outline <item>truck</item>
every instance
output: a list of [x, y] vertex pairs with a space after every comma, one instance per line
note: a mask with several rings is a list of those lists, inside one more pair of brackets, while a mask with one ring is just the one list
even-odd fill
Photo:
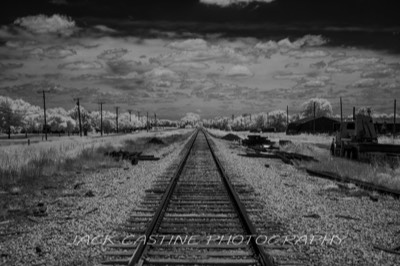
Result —
[[345, 157], [361, 161], [371, 162], [372, 160], [379, 161], [386, 161], [391, 163], [400, 161], [400, 145], [378, 143], [378, 137], [373, 122], [372, 117], [360, 114], [359, 114], [351, 121], [341, 122], [339, 129], [336, 133], [336, 137], [332, 140], [331, 149], [331, 154], [334, 156]]

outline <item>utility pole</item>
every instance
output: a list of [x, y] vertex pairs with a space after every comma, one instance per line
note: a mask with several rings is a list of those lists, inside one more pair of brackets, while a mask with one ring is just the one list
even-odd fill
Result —
[[78, 112], [79, 128], [79, 133], [82, 138], [82, 125], [81, 120], [80, 107], [80, 103], [79, 98], [74, 99], [77, 101]]
[[155, 119], [154, 124], [156, 128], [157, 126], [157, 118], [156, 113], [154, 113], [154, 117]]
[[149, 121], [148, 113], [147, 111], [147, 116], [146, 125], [147, 133], [149, 130], [149, 122], [148, 119]]
[[116, 107], [116, 132], [118, 135], [118, 111], [119, 107]]
[[341, 124], [343, 122], [343, 118], [342, 103], [342, 97], [340, 97], [340, 112]]
[[394, 142], [396, 131], [396, 99], [394, 99], [394, 111], [393, 126], [393, 140]]
[[103, 114], [102, 107], [104, 103], [105, 102], [101, 102], [99, 103], [100, 105], [100, 116], [101, 114], [100, 128], [101, 136], [103, 136]]
[[313, 124], [313, 132], [315, 135], [315, 127], [316, 113], [316, 102], [314, 102], [313, 107], [313, 115], [314, 113], [313, 117], [314, 115]]
[[129, 109], [128, 111], [130, 116], [130, 123], [132, 121], [131, 118], [132, 110]]
[[[287, 121], [287, 126], [288, 128], [289, 120], [289, 113], [288, 104], [287, 107], [287, 116], [286, 123]], [[315, 116], [315, 115], [314, 114], [314, 116]]]
[[44, 125], [45, 137], [46, 142], [47, 140], [47, 127], [46, 112], [46, 105], [45, 96], [45, 92], [50, 92], [48, 91], [42, 90], [43, 96], [43, 100], [44, 116]]
[[355, 107], [353, 107], [353, 121], [355, 121]]

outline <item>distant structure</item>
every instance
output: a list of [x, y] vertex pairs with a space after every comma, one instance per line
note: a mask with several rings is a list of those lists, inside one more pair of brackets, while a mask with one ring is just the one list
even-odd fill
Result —
[[286, 134], [289, 135], [305, 133], [323, 133], [332, 134], [337, 131], [340, 125], [340, 120], [325, 116], [321, 116], [316, 118], [312, 117], [306, 118], [298, 120], [289, 124], [286, 131]]

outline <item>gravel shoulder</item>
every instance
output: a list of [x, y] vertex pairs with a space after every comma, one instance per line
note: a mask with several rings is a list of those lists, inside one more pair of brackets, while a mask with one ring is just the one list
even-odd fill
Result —
[[[158, 161], [141, 161], [136, 165], [125, 164], [124, 167], [98, 170], [94, 172], [77, 172], [74, 182], [60, 188], [54, 187], [48, 187], [29, 195], [20, 195], [12, 196], [12, 204], [25, 204], [24, 209], [28, 209], [28, 214], [10, 218], [8, 223], [0, 224], [0, 265], [96, 265], [101, 260], [102, 244], [107, 243], [107, 236], [117, 236], [115, 229], [127, 219], [130, 212], [139, 202], [139, 200], [157, 177], [165, 172], [169, 166], [177, 160], [184, 145], [188, 140], [187, 139], [156, 150], [152, 154], [162, 159]], [[38, 217], [31, 215], [40, 201], [47, 207], [48, 216]]]
[[310, 176], [290, 165], [283, 164], [279, 159], [255, 158], [241, 157], [239, 153], [246, 153], [244, 148], [228, 141], [213, 138], [217, 148], [217, 153], [227, 173], [230, 178], [244, 180], [253, 187], [256, 193], [260, 194], [259, 198], [265, 205], [266, 215], [272, 220], [285, 226], [289, 239], [293, 239], [288, 245], [304, 258], [307, 265], [400, 265], [400, 256], [388, 253], [374, 249], [374, 245], [391, 248], [400, 246], [400, 200], [389, 196], [369, 192], [350, 186]]

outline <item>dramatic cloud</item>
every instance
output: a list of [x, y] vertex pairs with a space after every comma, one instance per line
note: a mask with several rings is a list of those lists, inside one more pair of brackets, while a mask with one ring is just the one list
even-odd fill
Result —
[[84, 61], [77, 61], [75, 62], [61, 64], [57, 67], [60, 69], [75, 70], [86, 70], [99, 69], [103, 68], [102, 64], [101, 63], [96, 61], [92, 62]]
[[374, 71], [367, 71], [362, 73], [361, 76], [363, 78], [378, 78], [376, 79], [383, 78], [387, 78], [392, 77], [395, 75], [395, 71], [394, 70], [389, 68], [384, 68], [386, 69], [382, 69]]
[[18, 48], [25, 48], [34, 46], [38, 44], [38, 42], [33, 40], [15, 40], [11, 41], [12, 40], [8, 41], [7, 40], [6, 45], [5, 43], [6, 47], [17, 49]]
[[275, 1], [273, 0], [200, 0], [200, 2], [205, 4], [216, 5], [224, 7], [235, 4], [247, 4], [251, 2], [258, 2], [269, 3]]
[[334, 68], [339, 69], [344, 72], [348, 72], [350, 73], [356, 71], [361, 71], [365, 69], [367, 67], [378, 63], [380, 60], [379, 58], [365, 57], [357, 57], [353, 56], [351, 57], [343, 58], [339, 59], [329, 62], [329, 67], [333, 67]]
[[175, 72], [171, 70], [166, 68], [158, 67], [159, 68], [155, 68], [150, 71], [145, 73], [145, 77], [150, 78], [160, 78], [170, 80], [177, 80], [179, 77]]
[[74, 21], [69, 18], [65, 16], [55, 14], [50, 17], [44, 15], [30, 16], [19, 18], [15, 20], [14, 24], [18, 25], [34, 33], [44, 34], [45, 33], [54, 33], [63, 35], [68, 36], [74, 33], [77, 29]]
[[321, 57], [329, 55], [327, 52], [318, 50], [314, 51], [298, 51], [297, 49], [308, 47], [322, 46], [328, 42], [328, 40], [324, 38], [320, 35], [305, 35], [305, 36], [292, 42], [287, 38], [281, 40], [277, 42], [270, 40], [266, 42], [259, 42], [253, 47], [267, 54], [264, 54], [268, 57], [277, 52], [286, 53], [291, 51], [291, 55], [295, 57], [301, 58], [310, 57]]
[[176, 62], [178, 63], [173, 63], [167, 66], [170, 68], [172, 68], [178, 70], [184, 71], [189, 69], [193, 69], [197, 70], [206, 69], [210, 67], [207, 64], [199, 62]]
[[380, 83], [379, 81], [373, 78], [366, 78], [357, 81], [350, 85], [350, 87], [357, 88], [362, 88], [377, 87]]
[[226, 74], [227, 76], [236, 77], [245, 77], [252, 76], [253, 74], [249, 69], [247, 66], [240, 65], [236, 65], [227, 70]]
[[116, 49], [111, 49], [103, 51], [100, 55], [97, 56], [97, 58], [105, 60], [115, 60], [120, 58], [126, 54], [128, 53], [128, 51], [127, 49], [119, 48], [114, 48]]
[[0, 61], [0, 72], [11, 69], [16, 69], [24, 67], [22, 63], [1, 63]]
[[172, 42], [166, 46], [174, 49], [183, 50], [193, 51], [200, 50], [204, 50], [208, 49], [208, 45], [206, 41], [202, 39], [189, 39], [184, 41]]
[[298, 59], [305, 58], [314, 58], [325, 57], [329, 55], [329, 53], [325, 51], [319, 50], [315, 50], [303, 51], [295, 50], [297, 51], [292, 51], [287, 54]]
[[184, 44], [175, 44], [175, 46], [186, 47], [186, 49], [176, 52], [164, 55], [158, 57], [153, 59], [155, 61], [161, 63], [186, 62], [212, 61], [214, 61], [221, 63], [231, 63], [236, 64], [248, 62], [251, 62], [255, 60], [254, 56], [249, 55], [245, 55], [236, 49], [230, 47], [218, 45], [211, 45], [206, 49], [194, 50], [195, 46], [192, 46], [193, 43], [191, 41]]
[[287, 73], [281, 73], [274, 76], [275, 79], [280, 79], [297, 80], [303, 79], [307, 76], [304, 74], [298, 74], [289, 72]]
[[66, 48], [61, 46], [54, 46], [46, 49], [40, 48], [36, 48], [26, 51], [25, 53], [30, 56], [37, 57], [43, 57], [56, 59], [60, 59], [75, 55], [77, 54], [75, 50]]
[[324, 68], [328, 65], [323, 61], [320, 61], [312, 64], [310, 64], [310, 68], [319, 69]]

